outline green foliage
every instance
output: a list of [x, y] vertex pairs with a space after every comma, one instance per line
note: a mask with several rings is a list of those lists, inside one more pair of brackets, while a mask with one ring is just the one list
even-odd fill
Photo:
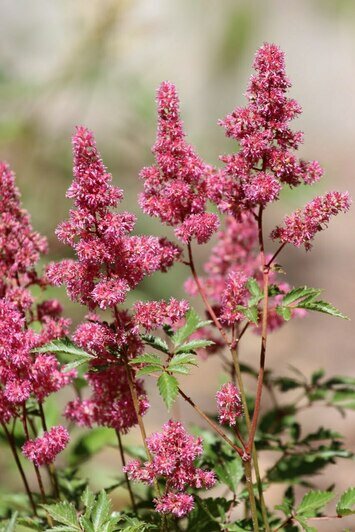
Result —
[[320, 510], [322, 510], [327, 503], [334, 498], [334, 493], [327, 491], [322, 491], [311, 491], [306, 494], [303, 498], [301, 502], [296, 511], [297, 515], [301, 515], [307, 517], [315, 516]]
[[329, 303], [322, 300], [317, 299], [323, 290], [320, 289], [310, 288], [306, 286], [294, 288], [284, 295], [281, 303], [276, 309], [279, 315], [283, 317], [287, 322], [291, 316], [291, 310], [294, 308], [299, 308], [323, 313], [345, 319], [349, 319], [335, 307]]
[[158, 380], [158, 388], [161, 395], [166, 405], [169, 410], [173, 404], [178, 394], [178, 381], [174, 376], [164, 372], [160, 376]]
[[190, 308], [186, 315], [186, 322], [183, 327], [182, 327], [175, 332], [171, 339], [175, 347], [175, 348], [179, 348], [183, 343], [187, 339], [195, 332], [200, 328], [204, 327], [210, 323], [210, 321], [202, 321], [194, 309]]
[[341, 496], [339, 501], [336, 507], [337, 514], [340, 516], [345, 516], [355, 514], [355, 487], [354, 487], [347, 489]]
[[118, 530], [117, 525], [120, 519], [119, 513], [112, 513], [110, 500], [103, 489], [96, 497], [87, 487], [82, 495], [81, 500], [83, 508], [79, 513], [73, 504], [65, 501], [50, 505], [42, 505], [55, 522], [55, 526], [48, 529], [58, 532], [113, 532]]
[[68, 338], [65, 337], [60, 339], [54, 340], [47, 344], [43, 346], [33, 349], [33, 352], [40, 353], [52, 353], [60, 355], [65, 355], [70, 356], [70, 362], [66, 364], [66, 369], [70, 370], [78, 367], [84, 364], [94, 357], [90, 354], [78, 347]]

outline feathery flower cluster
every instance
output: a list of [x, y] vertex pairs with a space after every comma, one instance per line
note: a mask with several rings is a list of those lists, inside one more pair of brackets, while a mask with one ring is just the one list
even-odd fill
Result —
[[231, 382], [226, 382], [216, 394], [217, 406], [219, 420], [221, 424], [227, 424], [230, 426], [234, 426], [243, 413], [242, 403], [239, 391], [235, 384]]
[[321, 231], [328, 223], [331, 217], [348, 210], [350, 206], [351, 201], [348, 193], [333, 192], [329, 192], [323, 196], [319, 196], [307, 203], [303, 210], [298, 210], [285, 218], [283, 227], [278, 227], [272, 232], [271, 237], [278, 240], [282, 243], [290, 243], [298, 247], [304, 245], [306, 250], [309, 250], [312, 246], [311, 242], [317, 232]]
[[148, 331], [158, 328], [165, 324], [172, 325], [176, 323], [184, 317], [189, 307], [188, 302], [184, 300], [179, 301], [174, 298], [170, 298], [169, 302], [161, 301], [137, 302], [134, 306], [134, 319], [137, 325], [140, 325]]
[[147, 439], [147, 445], [152, 455], [152, 462], [143, 463], [138, 460], [131, 461], [124, 469], [131, 480], [152, 484], [156, 478], [163, 477], [166, 481], [166, 494], [155, 501], [157, 511], [163, 513], [171, 513], [181, 518], [193, 509], [193, 497], [185, 492], [188, 487], [197, 488], [211, 488], [216, 482], [214, 472], [200, 469], [194, 465], [195, 459], [203, 453], [201, 438], [196, 439], [187, 433], [181, 423], [170, 420], [164, 425], [161, 433], [156, 433]]
[[207, 242], [218, 226], [218, 220], [217, 215], [205, 212], [206, 204], [206, 182], [205, 177], [211, 170], [197, 155], [191, 145], [186, 142], [182, 122], [180, 118], [179, 101], [175, 86], [169, 82], [163, 82], [160, 86], [157, 93], [158, 115], [158, 126], [157, 139], [153, 148], [156, 164], [152, 166], [143, 168], [140, 175], [144, 182], [144, 190], [139, 199], [143, 211], [151, 216], [159, 217], [162, 222], [175, 227], [177, 236], [182, 242], [186, 243], [195, 238], [199, 244]]
[[67, 445], [69, 441], [69, 432], [61, 425], [52, 427], [49, 431], [44, 433], [42, 437], [37, 438], [33, 440], [29, 440], [23, 445], [22, 450], [23, 454], [38, 467], [53, 463], [56, 457]]
[[111, 210], [117, 207], [123, 196], [122, 190], [111, 184], [112, 176], [107, 171], [100, 157], [92, 132], [83, 127], [78, 127], [73, 139], [74, 163], [74, 180], [67, 193], [68, 197], [73, 199], [76, 209], [71, 211], [69, 220], [61, 224], [57, 230], [57, 236], [63, 242], [68, 244], [76, 251], [77, 260], [65, 260], [60, 263], [50, 265], [47, 272], [49, 280], [56, 285], [65, 284], [70, 297], [92, 309], [98, 306], [102, 309], [110, 308], [125, 301], [127, 292], [135, 287], [147, 275], [159, 270], [165, 271], [178, 257], [180, 253], [179, 249], [165, 239], [149, 236], [129, 236], [135, 224], [135, 216], [128, 212], [116, 213]]
[[291, 85], [285, 73], [284, 53], [274, 44], [266, 43], [257, 51], [253, 66], [256, 72], [251, 78], [246, 95], [249, 101], [247, 107], [238, 107], [222, 121], [218, 122], [225, 128], [227, 137], [235, 139], [240, 144], [240, 151], [235, 154], [222, 156], [221, 160], [226, 164], [221, 172], [210, 172], [208, 179], [207, 193], [210, 199], [217, 204], [221, 211], [236, 215], [259, 206], [264, 206], [277, 199], [283, 183], [296, 186], [302, 183], [312, 184], [322, 177], [323, 171], [316, 161], [307, 162], [296, 158], [292, 151], [297, 150], [303, 136], [300, 131], [293, 132], [288, 123], [301, 113], [301, 108], [295, 100], [288, 98], [286, 94]]
[[1, 250], [0, 261], [0, 297], [6, 296], [10, 299], [9, 291], [14, 289], [11, 299], [18, 303], [24, 302], [25, 310], [32, 302], [32, 298], [27, 290], [25, 293], [24, 285], [29, 285], [36, 281], [37, 277], [34, 268], [39, 259], [41, 254], [47, 252], [47, 240], [32, 229], [28, 213], [21, 207], [19, 191], [15, 184], [15, 177], [9, 166], [4, 162], [0, 162], [0, 246]]
[[[126, 371], [120, 356], [123, 352], [129, 359], [143, 352], [143, 345], [137, 332], [135, 324], [127, 312], [117, 310], [117, 315], [120, 325], [114, 329], [94, 314], [88, 316], [89, 321], [80, 324], [74, 334], [74, 342], [95, 357], [90, 363], [86, 379], [91, 389], [91, 396], [87, 399], [77, 399], [68, 403], [65, 413], [66, 417], [80, 426], [90, 427], [95, 425], [110, 427], [125, 433], [138, 422], [128, 383]], [[149, 405], [143, 386], [143, 382], [139, 379], [135, 379], [135, 383], [141, 415], [145, 414]]]

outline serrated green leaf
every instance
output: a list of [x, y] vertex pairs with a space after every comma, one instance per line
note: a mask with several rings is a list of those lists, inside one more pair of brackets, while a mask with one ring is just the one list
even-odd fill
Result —
[[142, 337], [143, 341], [147, 344], [164, 353], [167, 354], [169, 353], [169, 348], [166, 342], [166, 341], [159, 337], [149, 334], [143, 334]]
[[138, 356], [131, 360], [130, 364], [134, 365], [135, 364], [140, 364], [144, 363], [159, 366], [161, 366], [162, 368], [163, 364], [159, 356], [155, 354], [145, 354]]
[[276, 309], [277, 314], [281, 316], [285, 321], [289, 321], [290, 320], [292, 315], [292, 311], [289, 307], [285, 306], [277, 306]]
[[185, 365], [177, 365], [172, 368], [169, 369], [170, 372], [184, 375], [188, 375], [190, 373], [190, 369], [189, 366]]
[[182, 345], [176, 350], [176, 353], [191, 353], [191, 352], [196, 350], [197, 349], [204, 348], [210, 346], [214, 344], [214, 342], [209, 340], [202, 340], [196, 339]]
[[49, 352], [54, 353], [61, 353], [81, 357], [85, 357], [90, 360], [93, 356], [74, 344], [69, 338], [64, 337], [64, 338], [54, 340], [47, 344], [43, 346], [36, 348], [31, 351], [41, 353]]
[[223, 462], [215, 465], [214, 469], [220, 481], [227, 485], [232, 492], [236, 493], [240, 486], [240, 482], [244, 474], [244, 470], [242, 462], [240, 458], [234, 458], [230, 460], [223, 460]]
[[210, 322], [201, 321], [199, 316], [193, 308], [190, 308], [186, 315], [186, 322], [184, 326], [177, 330], [173, 336], [172, 335], [172, 340], [175, 346], [179, 346], [190, 336], [198, 329], [204, 326]]
[[247, 287], [251, 297], [249, 301], [249, 306], [253, 306], [257, 304], [263, 297], [263, 293], [258, 283], [255, 278], [251, 277], [250, 277], [247, 282]]
[[149, 374], [156, 372], [161, 372], [163, 368], [161, 367], [163, 366], [146, 365], [146, 366], [138, 370], [136, 374], [139, 377], [144, 375]]
[[307, 532], [317, 532], [317, 529], [311, 526], [309, 526], [305, 517], [306, 516], [296, 515], [294, 518], [301, 526], [304, 531]]
[[321, 300], [314, 301], [310, 301], [302, 301], [297, 304], [297, 308], [299, 308], [325, 313], [337, 317], [348, 320], [350, 319], [346, 316], [339, 310], [335, 307], [329, 303]]
[[161, 395], [166, 405], [169, 410], [174, 402], [178, 393], [178, 383], [177, 379], [173, 376], [168, 374], [169, 373], [164, 372], [159, 378], [157, 382], [160, 395]]
[[244, 312], [245, 315], [248, 320], [253, 323], [257, 325], [258, 323], [258, 310], [257, 306], [251, 306], [247, 308], [246, 308]]
[[111, 506], [110, 501], [106, 494], [105, 490], [101, 490], [98, 496], [97, 501], [93, 509], [92, 508], [91, 519], [95, 532], [101, 532], [105, 524], [110, 516]]
[[355, 487], [351, 487], [346, 490], [341, 496], [339, 501], [336, 507], [337, 514], [341, 516], [345, 516], [355, 514]]
[[95, 498], [96, 500], [94, 493], [90, 490], [88, 486], [87, 486], [81, 497], [81, 501], [85, 508], [85, 510], [84, 517], [89, 518], [91, 514], [93, 507], [95, 503]]
[[179, 353], [181, 354], [174, 355], [174, 357], [170, 360], [169, 365], [169, 369], [172, 368], [177, 365], [183, 365], [188, 364], [193, 365], [197, 365], [196, 355], [190, 354], [192, 353]]
[[59, 503], [51, 505], [46, 504], [42, 506], [56, 522], [69, 526], [72, 526], [76, 530], [80, 530], [80, 527], [77, 515], [76, 510], [73, 504], [64, 501]]
[[308, 492], [303, 498], [301, 502], [296, 511], [297, 515], [301, 515], [307, 517], [315, 516], [328, 502], [334, 498], [334, 493], [327, 491], [316, 490]]
[[321, 292], [321, 289], [310, 288], [306, 286], [294, 288], [290, 291], [283, 297], [282, 304], [283, 306], [287, 306], [294, 302], [304, 298], [315, 298], [319, 296]]

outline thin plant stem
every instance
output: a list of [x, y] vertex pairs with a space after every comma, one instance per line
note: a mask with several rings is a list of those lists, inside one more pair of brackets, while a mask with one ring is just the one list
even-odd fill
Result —
[[189, 261], [189, 265], [194, 279], [199, 292], [203, 300], [207, 310], [213, 321], [215, 325], [219, 331], [227, 346], [230, 344], [228, 337], [218, 319], [209, 302], [202, 286], [198, 277], [194, 263], [192, 252], [191, 243], [189, 242], [187, 246], [188, 247]]
[[36, 505], [31, 492], [26, 476], [18, 455], [16, 445], [14, 439], [12, 435], [9, 431], [4, 423], [1, 423], [7, 439], [9, 443], [14, 459], [22, 480], [34, 514], [37, 516], [37, 510]]
[[[45, 505], [46, 501], [46, 497], [42, 479], [39, 469], [34, 462], [33, 464], [37, 479], [41, 495], [42, 501]], [[29, 435], [27, 419], [27, 417], [26, 406], [24, 402], [23, 407], [23, 425], [25, 433], [26, 439], [28, 442], [30, 438]], [[50, 527], [53, 527], [53, 522], [52, 518], [49, 514], [48, 512], [46, 513], [47, 517], [47, 521]]]
[[[125, 472], [124, 474], [125, 476], [127, 487], [131, 501], [132, 507], [133, 509], [135, 514], [137, 514], [137, 510], [133, 492], [132, 489], [129, 478], [128, 479], [128, 474]], [[115, 430], [117, 436], [118, 444], [122, 465], [124, 467], [126, 466], [126, 462], [124, 454], [124, 452], [121, 435], [118, 429]]]
[[252, 519], [254, 532], [258, 532], [259, 530], [257, 511], [253, 488], [252, 476], [251, 465], [250, 461], [243, 462], [246, 481], [246, 484], [248, 492]]
[[[255, 474], [262, 516], [265, 529], [266, 532], [270, 531], [267, 512], [266, 505], [263, 493], [261, 476], [259, 466], [257, 453], [256, 448], [253, 441], [251, 452]], [[247, 428], [248, 434], [249, 435], [251, 428], [251, 423], [249, 411], [246, 398], [246, 394], [239, 362], [237, 345], [236, 347], [232, 349], [232, 356], [239, 389], [242, 401], [244, 414], [245, 419]]]
[[264, 375], [265, 371], [265, 362], [267, 338], [268, 312], [268, 300], [269, 276], [270, 266], [266, 266], [263, 237], [263, 223], [262, 219], [263, 213], [263, 208], [260, 207], [258, 218], [258, 227], [260, 251], [263, 273], [263, 297], [262, 320], [261, 340], [260, 357], [260, 364], [257, 382], [257, 388], [255, 400], [255, 404], [249, 436], [247, 447], [250, 450], [253, 444], [259, 416], [263, 386]]
[[[58, 500], [60, 498], [60, 494], [58, 480], [56, 470], [54, 464], [49, 464], [49, 472], [51, 481], [54, 489], [55, 496]], [[46, 433], [48, 431], [43, 404], [41, 401], [38, 401], [40, 416], [42, 424], [43, 429]]]
[[268, 262], [267, 261], [266, 267], [269, 268], [272, 264], [276, 258], [286, 245], [286, 243], [283, 243], [277, 250]]
[[[237, 358], [237, 345], [249, 326], [249, 322], [245, 325], [237, 339], [231, 342], [229, 342], [228, 338], [223, 329], [210, 304], [198, 277], [194, 263], [191, 245], [191, 243], [188, 243], [189, 265], [197, 287], [203, 301], [216, 326], [225, 342], [230, 348], [241, 394], [243, 403], [243, 407], [246, 413], [248, 412], [245, 393], [240, 368]], [[268, 523], [265, 501], [263, 496], [261, 480], [257, 456], [254, 444], [252, 445], [253, 463], [256, 474], [260, 502], [265, 529], [268, 532], [270, 529]], [[248, 490], [249, 497], [253, 499], [250, 503], [251, 512], [256, 507], [253, 489]], [[250, 432], [250, 418], [248, 413], [247, 427], [249, 422], [248, 434]]]
[[179, 393], [194, 409], [210, 426], [214, 431], [218, 433], [221, 438], [231, 447], [238, 453], [240, 457], [246, 457], [245, 452], [240, 448], [236, 445], [233, 442], [224, 432], [219, 426], [212, 421], [195, 402], [180, 389], [182, 388], [178, 388]]

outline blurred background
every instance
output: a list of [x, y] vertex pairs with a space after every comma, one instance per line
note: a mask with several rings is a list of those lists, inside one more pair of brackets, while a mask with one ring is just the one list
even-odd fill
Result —
[[[50, 260], [68, 256], [69, 251], [57, 241], [53, 230], [66, 215], [71, 204], [64, 196], [72, 178], [70, 137], [76, 124], [83, 124], [94, 130], [100, 151], [117, 184], [125, 190], [124, 207], [140, 215], [136, 230], [140, 233], [167, 234], [166, 228], [139, 212], [136, 197], [141, 187], [138, 177], [140, 168], [152, 162], [151, 147], [155, 138], [155, 89], [165, 78], [176, 83], [182, 103], [182, 113], [189, 139], [208, 163], [217, 164], [219, 154], [235, 151], [235, 147], [216, 123], [237, 105], [245, 105], [244, 96], [254, 52], [265, 41], [276, 42], [286, 53], [288, 74], [293, 83], [292, 94], [303, 106], [303, 114], [296, 125], [305, 131], [305, 143], [301, 150], [302, 157], [319, 160], [326, 171], [325, 178], [316, 186], [283, 193], [282, 202], [269, 210], [268, 225], [272, 228], [281, 217], [317, 194], [333, 188], [350, 191], [354, 198], [355, 83], [355, 0], [248, 0], [85, 0], [53, 2], [42, 0], [2, 0], [0, 7], [0, 157], [8, 161], [16, 173], [24, 205], [31, 213], [34, 227], [49, 238]], [[326, 289], [326, 298], [354, 320], [355, 268], [354, 211], [334, 220], [327, 231], [318, 236], [313, 252], [290, 250], [280, 258], [292, 285], [306, 284]], [[278, 373], [287, 373], [289, 364], [296, 365], [307, 375], [319, 367], [325, 367], [327, 372], [354, 375], [354, 323], [311, 314], [305, 321], [294, 321], [270, 337], [268, 364]], [[213, 358], [196, 369], [183, 385], [205, 409], [213, 411], [219, 364]], [[155, 275], [140, 286], [136, 297], [157, 298], [173, 295], [182, 298], [186, 271], [179, 265], [169, 275]], [[120, 468], [117, 452], [110, 449], [101, 452], [83, 468], [94, 489], [115, 478], [114, 462]], [[304, 416], [305, 430], [312, 429], [314, 419], [326, 415], [324, 422], [347, 436], [347, 447], [355, 449], [354, 414], [345, 421], [337, 414], [329, 421], [328, 412], [320, 410]], [[318, 482], [323, 487], [336, 480], [344, 490], [355, 479], [355, 465], [348, 461], [331, 468]], [[2, 450], [0, 457], [0, 484], [15, 491], [19, 486], [7, 453]], [[166, 414], [159, 397], [153, 392], [151, 396], [152, 407], [146, 419], [149, 432], [159, 428]], [[243, 339], [242, 360], [255, 364], [258, 357], [257, 338]], [[83, 317], [83, 309], [68, 302], [64, 293], [57, 289], [54, 294], [60, 298], [75, 324]], [[198, 248], [199, 267], [207, 257], [210, 245]], [[184, 407], [182, 418], [186, 423], [199, 421]], [[117, 489], [114, 494], [118, 508], [126, 494]], [[269, 500], [276, 503], [282, 488], [269, 494]], [[137, 431], [132, 431], [125, 441], [138, 442]], [[53, 418], [60, 410], [59, 405], [53, 405]], [[266, 456], [263, 468], [270, 464]]]

